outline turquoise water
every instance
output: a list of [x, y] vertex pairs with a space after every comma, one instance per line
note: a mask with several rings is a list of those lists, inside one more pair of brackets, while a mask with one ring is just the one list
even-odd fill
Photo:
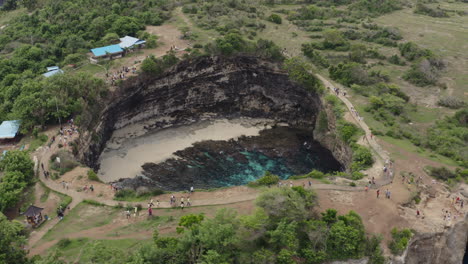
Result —
[[289, 159], [295, 160], [293, 165], [284, 159], [279, 157], [271, 158], [259, 152], [251, 151], [242, 151], [234, 156], [221, 153], [212, 154], [214, 153], [203, 152], [203, 156], [192, 160], [185, 160], [188, 169], [187, 173], [193, 174], [195, 178], [210, 178], [208, 185], [214, 187], [240, 185], [246, 184], [259, 178], [267, 171], [277, 175], [282, 179], [288, 179], [290, 176], [308, 172], [314, 169], [324, 170], [326, 171], [330, 169], [320, 167], [318, 160], [313, 158], [312, 154], [300, 152], [297, 156]]

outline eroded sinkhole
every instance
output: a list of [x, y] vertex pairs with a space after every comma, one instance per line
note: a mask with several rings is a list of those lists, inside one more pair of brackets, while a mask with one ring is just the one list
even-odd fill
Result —
[[[326, 144], [333, 148], [333, 153], [314, 140], [313, 136], [318, 114], [324, 110], [319, 96], [292, 81], [277, 63], [247, 56], [227, 57], [204, 57], [182, 62], [161, 76], [141, 76], [126, 82], [102, 113], [91, 132], [81, 137], [79, 155], [82, 161], [99, 172], [99, 177], [106, 182], [118, 181], [121, 186], [136, 189], [141, 186], [166, 190], [185, 190], [191, 186], [198, 188], [207, 188], [245, 184], [262, 176], [266, 170], [285, 179], [292, 175], [307, 173], [314, 169], [326, 172], [342, 170], [342, 162], [347, 163], [347, 154], [333, 136], [326, 136], [329, 129], [324, 129], [321, 136], [329, 139]], [[340, 158], [340, 163], [335, 159], [334, 155]], [[333, 129], [333, 119], [329, 123]]]
[[106, 148], [101, 157], [101, 168], [99, 172], [101, 179], [108, 181], [115, 181], [121, 178], [131, 178], [142, 175], [153, 183], [153, 187], [165, 190], [185, 190], [192, 186], [196, 188], [210, 188], [245, 184], [262, 176], [267, 170], [286, 180], [289, 176], [307, 173], [314, 169], [326, 172], [338, 171], [342, 168], [330, 152], [313, 139], [313, 131], [309, 129], [302, 129], [279, 125], [272, 127], [272, 121], [246, 118], [242, 119], [204, 121], [192, 125], [175, 127], [136, 137], [132, 137], [133, 133], [128, 129], [124, 139], [121, 131], [117, 131], [108, 143]]

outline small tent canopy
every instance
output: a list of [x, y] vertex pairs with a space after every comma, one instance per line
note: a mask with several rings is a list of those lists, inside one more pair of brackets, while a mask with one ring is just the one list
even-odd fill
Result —
[[10, 121], [3, 121], [0, 126], [0, 139], [11, 139], [16, 137], [16, 135], [18, 132], [21, 122], [20, 120], [14, 120]]
[[33, 217], [38, 215], [42, 213], [40, 212], [45, 208], [40, 208], [33, 205], [32, 205], [25, 211], [24, 215], [27, 217]]

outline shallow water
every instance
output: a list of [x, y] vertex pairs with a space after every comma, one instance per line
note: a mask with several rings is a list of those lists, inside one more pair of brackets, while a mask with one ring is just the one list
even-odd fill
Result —
[[341, 164], [335, 160], [330, 151], [326, 149], [313, 139], [313, 131], [309, 129], [304, 129], [289, 127], [274, 127], [274, 128], [262, 130], [258, 136], [241, 137], [236, 140], [222, 141], [205, 141], [197, 143], [190, 147], [175, 153], [178, 158], [172, 158], [160, 163], [148, 163], [143, 165], [144, 170], [142, 174], [152, 180], [152, 187], [160, 189], [173, 191], [186, 190], [191, 186], [202, 189], [236, 185], [242, 185], [260, 178], [267, 170], [285, 179], [292, 175], [298, 175], [307, 173], [314, 169], [326, 172], [337, 171], [341, 169]]
[[223, 119], [211, 121], [202, 121], [195, 124], [168, 128], [154, 133], [146, 134], [142, 126], [130, 126], [114, 131], [112, 138], [109, 140], [100, 158], [100, 169], [98, 174], [100, 179], [105, 182], [115, 181], [121, 178], [132, 178], [141, 174], [143, 164], [149, 162], [158, 163], [174, 157], [173, 153], [191, 146], [196, 142], [208, 140], [227, 140], [236, 138], [243, 135], [250, 136], [254, 136], [258, 135], [260, 130], [270, 127], [271, 120], [262, 119], [241, 118], [232, 120]]

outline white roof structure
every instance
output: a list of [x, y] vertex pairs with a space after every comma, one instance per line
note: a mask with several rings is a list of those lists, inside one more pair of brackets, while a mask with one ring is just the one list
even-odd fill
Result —
[[138, 45], [143, 44], [147, 41], [137, 39], [137, 38], [132, 37], [128, 36], [124, 36], [126, 37], [120, 38], [120, 42], [119, 46], [123, 49], [129, 48], [135, 45]]

